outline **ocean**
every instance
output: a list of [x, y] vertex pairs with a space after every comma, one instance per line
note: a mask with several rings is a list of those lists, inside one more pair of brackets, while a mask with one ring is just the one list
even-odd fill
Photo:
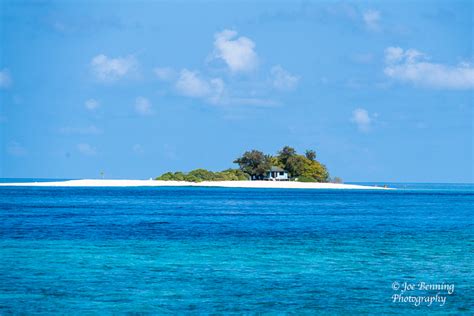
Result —
[[389, 191], [207, 188], [190, 187], [86, 188], [0, 187], [0, 314], [111, 314], [132, 313], [155, 314], [267, 314], [277, 313], [342, 315], [353, 314], [472, 314], [474, 310], [474, 184], [388, 184], [399, 189]]

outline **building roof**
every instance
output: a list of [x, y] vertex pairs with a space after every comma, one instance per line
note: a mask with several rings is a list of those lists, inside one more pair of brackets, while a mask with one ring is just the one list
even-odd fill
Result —
[[270, 171], [275, 172], [286, 172], [285, 170], [277, 166], [272, 166], [270, 170]]

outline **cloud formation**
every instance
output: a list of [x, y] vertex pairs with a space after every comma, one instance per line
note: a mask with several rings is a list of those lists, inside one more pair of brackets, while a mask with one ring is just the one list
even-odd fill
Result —
[[186, 68], [179, 70], [168, 67], [157, 67], [152, 70], [157, 78], [173, 87], [176, 93], [185, 97], [199, 99], [207, 103], [218, 105], [226, 105], [270, 106], [279, 105], [278, 101], [274, 100], [275, 90], [288, 91], [295, 89], [300, 80], [299, 76], [292, 74], [279, 65], [272, 67], [266, 75], [267, 80], [260, 82], [257, 76], [234, 76], [235, 73], [248, 72], [256, 70], [258, 63], [258, 57], [255, 51], [255, 43], [247, 37], [239, 36], [236, 31], [226, 29], [215, 34], [214, 49], [210, 58], [222, 60], [228, 68], [228, 72], [219, 71], [220, 75], [216, 76], [212, 69], [191, 70]]
[[386, 65], [383, 72], [389, 77], [405, 82], [408, 82], [417, 85], [441, 89], [454, 89], [465, 90], [474, 88], [474, 68], [472, 64], [468, 63], [460, 63], [454, 66], [430, 62], [427, 55], [415, 49], [409, 49], [405, 50], [399, 47], [388, 47], [385, 51], [385, 61]]
[[153, 113], [152, 108], [152, 106], [150, 102], [147, 98], [143, 97], [139, 96], [141, 97], [137, 97], [135, 100], [134, 106], [137, 113], [141, 115], [149, 115]]
[[218, 103], [222, 96], [224, 92], [225, 86], [223, 80], [219, 78], [206, 79], [200, 76], [198, 72], [194, 71], [191, 71], [187, 69], [183, 69], [180, 73], [179, 77], [175, 85], [176, 88], [179, 93], [185, 96], [196, 98], [203, 98], [208, 100], [212, 103]]
[[167, 67], [156, 67], [153, 71], [158, 79], [164, 81], [168, 81], [172, 80], [176, 78], [176, 72], [173, 68]]
[[91, 62], [91, 67], [94, 74], [99, 81], [106, 82], [113, 82], [119, 79], [136, 70], [138, 64], [136, 60], [133, 56], [113, 58], [106, 57], [108, 56], [101, 54], [94, 57]]
[[12, 83], [12, 80], [9, 71], [6, 69], [4, 69], [0, 71], [0, 89], [5, 89], [10, 87]]
[[372, 31], [376, 31], [380, 30], [380, 26], [379, 24], [381, 17], [380, 12], [376, 10], [369, 9], [369, 10], [364, 11], [362, 15], [363, 20], [367, 28]]
[[97, 100], [93, 99], [88, 99], [84, 104], [84, 105], [87, 109], [92, 111], [97, 109], [100, 105], [100, 104]]
[[367, 132], [371, 129], [372, 120], [367, 110], [362, 108], [356, 108], [352, 113], [351, 122], [353, 122], [361, 132]]
[[255, 43], [248, 38], [243, 36], [237, 37], [238, 32], [226, 29], [221, 32], [215, 34], [214, 49], [214, 57], [224, 61], [232, 72], [248, 72], [254, 70], [258, 64], [258, 58], [255, 50]]
[[92, 156], [96, 154], [96, 149], [89, 144], [87, 143], [81, 143], [76, 146], [76, 147], [79, 152], [84, 155], [88, 156]]
[[280, 90], [292, 90], [296, 87], [298, 83], [300, 78], [297, 76], [291, 74], [280, 66], [281, 65], [273, 66], [270, 72], [272, 77], [272, 83], [274, 87]]

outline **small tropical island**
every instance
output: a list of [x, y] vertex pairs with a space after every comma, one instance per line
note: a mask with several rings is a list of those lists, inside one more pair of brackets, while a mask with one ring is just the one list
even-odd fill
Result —
[[232, 170], [232, 168], [217, 172], [210, 171], [205, 169], [196, 169], [189, 172], [167, 172], [154, 179], [143, 180], [125, 179], [84, 179], [61, 181], [0, 183], [0, 186], [26, 186], [49, 187], [209, 187], [271, 189], [356, 189], [363, 190], [388, 189], [386, 186], [382, 187], [353, 184], [343, 184], [342, 179], [335, 177], [331, 178], [325, 165], [318, 161], [315, 150], [306, 150], [304, 154], [298, 154], [295, 149], [289, 146], [285, 146], [275, 155], [269, 155], [257, 150], [246, 151], [239, 157], [232, 162], [240, 167]]
[[193, 170], [187, 173], [179, 172], [166, 172], [154, 180], [169, 181], [181, 181], [192, 182], [217, 181], [290, 181], [305, 182], [326, 183], [330, 182], [337, 183], [342, 183], [342, 179], [335, 177], [331, 179], [328, 171], [325, 165], [319, 162], [316, 158], [317, 156], [315, 150], [306, 150], [304, 155], [297, 153], [295, 149], [289, 146], [285, 146], [275, 155], [266, 154], [258, 150], [254, 150], [246, 151], [242, 156], [232, 161], [239, 166], [239, 169], [228, 169], [217, 172], [210, 171], [202, 168]]

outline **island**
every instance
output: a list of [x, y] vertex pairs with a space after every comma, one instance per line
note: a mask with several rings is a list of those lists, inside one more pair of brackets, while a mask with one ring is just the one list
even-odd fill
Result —
[[346, 189], [377, 190], [390, 189], [387, 187], [347, 184], [342, 183], [342, 179], [338, 177], [331, 178], [325, 165], [318, 161], [314, 150], [307, 150], [304, 155], [298, 154], [294, 148], [285, 146], [274, 156], [255, 150], [247, 151], [233, 162], [239, 166], [237, 170], [230, 168], [219, 172], [215, 172], [200, 168], [187, 172], [167, 172], [154, 179], [142, 180], [118, 179], [88, 179], [57, 181], [35, 182], [0, 183], [0, 186], [27, 186], [50, 187], [209, 187], [242, 188], [303, 189]]
[[232, 162], [239, 165], [239, 169], [228, 169], [218, 172], [213, 172], [202, 168], [193, 170], [187, 173], [179, 172], [167, 172], [156, 178], [156, 180], [169, 181], [183, 181], [192, 182], [215, 181], [288, 181], [307, 182], [326, 183], [330, 182], [337, 183], [342, 183], [342, 179], [338, 177], [330, 178], [329, 173], [325, 165], [319, 162], [316, 158], [316, 151], [307, 149], [304, 155], [298, 154], [295, 149], [289, 146], [285, 146], [275, 155], [266, 154], [258, 150], [253, 150], [247, 151], [240, 157], [239, 157]]

